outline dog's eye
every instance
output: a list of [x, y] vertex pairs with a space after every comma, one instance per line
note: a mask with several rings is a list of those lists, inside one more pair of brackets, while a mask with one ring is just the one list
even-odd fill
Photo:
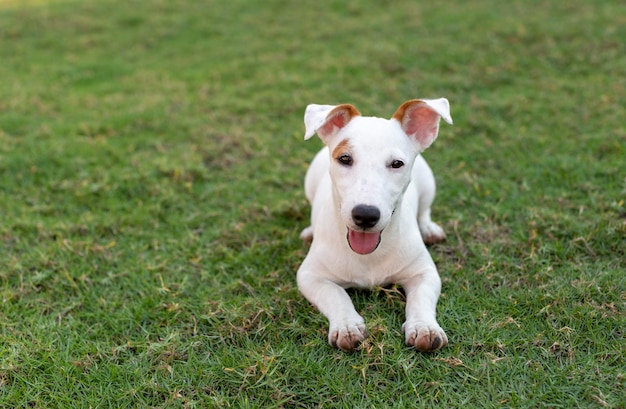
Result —
[[395, 169], [396, 169], [400, 168], [404, 166], [404, 162], [400, 160], [393, 160], [391, 163], [391, 167]]
[[345, 166], [351, 166], [353, 162], [353, 160], [351, 156], [347, 154], [340, 155], [337, 159], [339, 163]]

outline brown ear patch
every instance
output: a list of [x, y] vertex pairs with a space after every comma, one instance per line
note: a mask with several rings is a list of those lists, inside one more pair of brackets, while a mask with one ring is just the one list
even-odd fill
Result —
[[404, 102], [397, 110], [392, 117], [399, 121], [407, 134], [413, 134], [418, 131], [421, 126], [426, 123], [432, 122], [432, 118], [436, 119], [440, 116], [430, 109], [427, 104], [420, 100], [416, 99]]
[[327, 135], [331, 133], [336, 129], [340, 129], [346, 126], [349, 121], [355, 116], [359, 116], [360, 112], [351, 104], [343, 104], [336, 107], [329, 113], [325, 122], [318, 130], [318, 132]]
[[412, 100], [410, 100], [403, 103], [397, 110], [392, 117], [393, 118], [397, 120], [402, 124], [402, 122], [408, 108], [415, 104], [423, 103], [421, 102], [423, 101], [416, 99]]
[[432, 109], [423, 100], [416, 100], [407, 101], [400, 106], [394, 114], [392, 118], [397, 119], [405, 133], [416, 140], [421, 146], [423, 150], [433, 142], [437, 135], [439, 126], [439, 114]]

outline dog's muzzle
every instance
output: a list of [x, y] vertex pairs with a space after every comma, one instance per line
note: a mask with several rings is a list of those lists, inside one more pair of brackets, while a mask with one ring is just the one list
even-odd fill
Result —
[[359, 231], [348, 228], [347, 240], [351, 249], [357, 253], [362, 255], [371, 253], [379, 246], [381, 239], [381, 232], [368, 232], [367, 230], [375, 226], [380, 219], [380, 211], [376, 206], [362, 205], [357, 205], [352, 210], [351, 214], [354, 224], [362, 230]]

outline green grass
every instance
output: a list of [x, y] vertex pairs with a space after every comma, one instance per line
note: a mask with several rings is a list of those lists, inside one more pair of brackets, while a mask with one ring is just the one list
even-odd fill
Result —
[[[626, 4], [616, 1], [594, 2], [459, 0], [445, 2], [385, 1], [346, 2], [209, 0], [0, 2], [0, 408], [85, 407], [550, 407], [626, 407], [626, 107]], [[437, 176], [439, 187], [434, 215], [448, 233], [448, 241], [430, 248], [444, 282], [438, 316], [451, 344], [437, 354], [420, 354], [404, 346], [401, 331], [404, 299], [396, 289], [352, 293], [357, 309], [365, 318], [372, 337], [354, 354], [344, 354], [326, 345], [326, 320], [298, 293], [294, 274], [307, 249], [297, 237], [307, 224], [309, 209], [301, 188], [306, 165], [321, 144], [302, 141], [305, 104], [351, 102], [367, 115], [388, 116], [406, 99], [441, 96], [450, 99], [455, 126], [442, 126], [439, 139], [425, 154]]]

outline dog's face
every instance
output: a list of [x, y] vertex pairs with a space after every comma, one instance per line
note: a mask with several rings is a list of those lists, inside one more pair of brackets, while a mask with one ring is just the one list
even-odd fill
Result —
[[341, 218], [347, 227], [347, 239], [351, 249], [360, 254], [368, 254], [374, 251], [380, 242], [382, 232], [388, 225], [411, 179], [411, 170], [418, 152], [417, 148], [402, 130], [397, 121], [368, 117], [356, 117], [343, 129], [340, 136], [329, 145], [331, 154], [330, 175], [333, 182], [334, 195], [338, 201]]
[[390, 120], [373, 117], [362, 117], [355, 107], [347, 104], [336, 106], [309, 105], [305, 114], [306, 134], [307, 139], [316, 132], [329, 147], [331, 158], [330, 171], [335, 197], [338, 201], [341, 218], [345, 224], [347, 241], [353, 251], [360, 254], [370, 254], [378, 247], [384, 230], [389, 224], [411, 180], [412, 169], [416, 156], [433, 142], [437, 135], [440, 116], [451, 123], [447, 99], [442, 99], [434, 101], [420, 100], [406, 101]]

